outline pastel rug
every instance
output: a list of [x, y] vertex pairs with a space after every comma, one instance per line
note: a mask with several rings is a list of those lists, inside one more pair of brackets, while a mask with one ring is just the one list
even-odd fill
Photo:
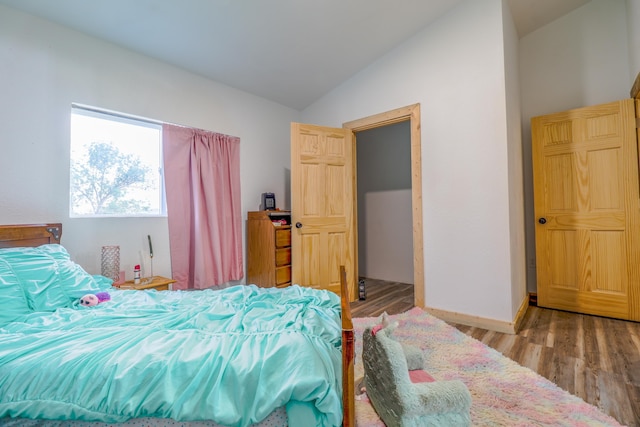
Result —
[[[471, 418], [474, 426], [572, 426], [576, 427], [605, 426], [621, 426], [617, 421], [581, 399], [563, 390], [550, 381], [531, 370], [518, 364], [495, 350], [418, 308], [390, 317], [391, 321], [398, 321], [399, 325], [394, 334], [398, 340], [423, 349], [426, 370], [437, 380], [459, 379], [467, 386], [472, 396]], [[384, 423], [380, 420], [365, 393], [356, 397], [356, 425], [362, 427], [384, 427]], [[362, 353], [362, 333], [366, 327], [378, 323], [380, 318], [353, 318], [356, 337], [356, 358], [355, 369], [356, 387], [363, 376]]]

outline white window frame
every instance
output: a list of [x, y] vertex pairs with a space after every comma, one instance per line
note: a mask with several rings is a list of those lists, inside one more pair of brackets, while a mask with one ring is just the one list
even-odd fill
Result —
[[150, 119], [80, 104], [72, 103], [71, 110], [71, 115], [78, 114], [110, 121], [151, 128], [159, 130], [158, 150], [159, 162], [158, 178], [159, 180], [158, 197], [159, 207], [158, 212], [141, 212], [116, 214], [112, 213], [104, 214], [78, 214], [74, 212], [74, 202], [72, 194], [72, 185], [71, 160], [72, 152], [70, 148], [69, 161], [69, 218], [94, 218], [135, 217], [166, 217], [167, 213], [164, 178], [164, 171], [162, 154], [162, 122]]

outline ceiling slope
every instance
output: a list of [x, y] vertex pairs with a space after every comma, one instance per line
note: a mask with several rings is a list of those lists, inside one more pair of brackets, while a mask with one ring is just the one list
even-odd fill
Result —
[[[106, 41], [177, 66], [224, 84], [299, 110], [303, 109], [398, 45], [454, 8], [463, 0], [333, 0], [311, 1], [289, 0], [90, 0], [0, 0], [0, 4], [49, 20]], [[525, 34], [583, 4], [589, 0], [508, 0], [520, 35]]]

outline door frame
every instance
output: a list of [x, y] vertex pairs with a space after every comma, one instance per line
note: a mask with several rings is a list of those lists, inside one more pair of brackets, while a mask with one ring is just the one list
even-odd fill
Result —
[[[414, 306], [425, 307], [423, 233], [422, 198], [422, 184], [420, 104], [411, 105], [348, 122], [343, 123], [343, 128], [349, 129], [354, 133], [406, 121], [410, 121], [411, 157], [412, 207], [413, 235], [413, 258], [414, 280]], [[358, 241], [357, 232], [357, 191], [354, 191], [353, 211], [353, 227], [355, 235], [355, 242]], [[355, 154], [357, 137], [353, 139], [354, 190], [357, 188], [357, 175], [356, 171], [357, 163]], [[354, 250], [355, 270], [355, 283], [357, 283], [358, 275], [357, 261], [358, 257], [358, 246], [356, 242]]]

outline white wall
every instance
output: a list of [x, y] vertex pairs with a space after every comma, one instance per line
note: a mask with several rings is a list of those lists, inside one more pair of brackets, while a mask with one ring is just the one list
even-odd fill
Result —
[[640, 72], [640, 25], [638, 24], [640, 21], [640, 1], [636, 0], [626, 0], [626, 20], [628, 35], [629, 64], [631, 85]]
[[[412, 191], [408, 190], [379, 191], [369, 192], [364, 195], [364, 209], [366, 213], [366, 219], [365, 239], [366, 243], [365, 254], [366, 271], [359, 270], [360, 276], [376, 279], [409, 284], [414, 282], [413, 255], [412, 197]], [[359, 251], [364, 250], [360, 246]]]
[[121, 268], [132, 278], [133, 265], [139, 262], [139, 251], [146, 249], [146, 236], [150, 233], [154, 242], [154, 274], [171, 275], [166, 218], [69, 219], [69, 128], [71, 103], [76, 102], [158, 120], [206, 129], [241, 137], [241, 179], [243, 216], [246, 220], [246, 210], [258, 210], [262, 191], [274, 192], [281, 207], [288, 184], [290, 121], [299, 121], [299, 112], [197, 76], [177, 68], [97, 40], [49, 22], [0, 6], [0, 180], [0, 224], [55, 222], [63, 222], [62, 242], [76, 261], [91, 273], [100, 274], [100, 246], [108, 244], [121, 245]]
[[357, 132], [356, 138], [358, 241], [358, 274], [368, 278], [413, 284], [413, 236], [411, 188], [411, 131], [408, 121]]
[[448, 14], [401, 45], [303, 111], [303, 121], [331, 126], [416, 103], [421, 103], [421, 117], [425, 286], [425, 302], [428, 307], [509, 322], [513, 320], [510, 219], [505, 81], [502, 4], [501, 0], [467, 0]]
[[[519, 45], [522, 129], [525, 187], [525, 213], [527, 260], [527, 290], [536, 292], [535, 251], [535, 222], [533, 206], [533, 183], [531, 157], [531, 134], [530, 121], [531, 117], [628, 98], [634, 77], [630, 75], [626, 4], [625, 0], [594, 0], [575, 11], [522, 38]], [[636, 58], [640, 58], [640, 53], [636, 53]]]
[[520, 306], [527, 297], [526, 280], [525, 221], [524, 187], [521, 128], [519, 65], [519, 38], [509, 9], [507, 0], [503, 0], [504, 62], [506, 94], [507, 140], [508, 164], [510, 240], [511, 289], [511, 305], [514, 318]]

